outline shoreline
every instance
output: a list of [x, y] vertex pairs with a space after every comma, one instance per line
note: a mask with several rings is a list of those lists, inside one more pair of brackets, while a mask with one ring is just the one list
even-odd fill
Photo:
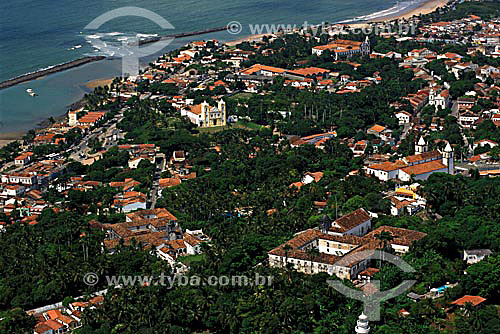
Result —
[[86, 82], [83, 86], [87, 88], [88, 89], [92, 90], [100, 86], [104, 87], [105, 86], [110, 86], [114, 79], [115, 78], [101, 78]]
[[[107, 56], [87, 56], [55, 65], [46, 68], [23, 74], [13, 78], [0, 82], [0, 89], [11, 87], [24, 82], [40, 79], [48, 75], [64, 71], [76, 67], [89, 63], [111, 58]], [[148, 44], [162, 40], [174, 38], [180, 38], [201, 35], [207, 34], [209, 33], [222, 31], [227, 29], [227, 27], [208, 28], [203, 30], [179, 33], [162, 36], [154, 37], [139, 41], [138, 45], [143, 45]]]
[[375, 23], [380, 22], [397, 20], [404, 19], [408, 19], [414, 16], [423, 15], [431, 13], [440, 8], [447, 5], [449, 1], [447, 0], [427, 0], [420, 3], [418, 7], [408, 10], [410, 11], [405, 11], [384, 17], [376, 18], [368, 21], [368, 23]]
[[[448, 4], [449, 0], [427, 0], [421, 2], [418, 6], [407, 11], [398, 12], [390, 15], [368, 20], [365, 22], [339, 23], [354, 28], [361, 28], [373, 23], [388, 22], [410, 18], [414, 16], [431, 13], [437, 9]], [[96, 57], [86, 57], [58, 65], [42, 70], [26, 74], [20, 76], [0, 83], [0, 89], [16, 85], [23, 82], [39, 79], [51, 74], [59, 72], [92, 62], [102, 60], [108, 58], [103, 56]], [[20, 131], [0, 134], [0, 148], [13, 141], [20, 140], [29, 131]], [[235, 46], [243, 42], [261, 41], [264, 36], [272, 35], [267, 33], [259, 34], [250, 35], [224, 42], [229, 46]], [[90, 90], [99, 86], [110, 85], [114, 78], [101, 78], [84, 83], [83, 86]], [[68, 109], [73, 110], [77, 109], [85, 105], [85, 100], [83, 97], [68, 106]], [[34, 130], [48, 127], [48, 118], [38, 123]], [[52, 117], [59, 120], [67, 115], [67, 112], [62, 115]], [[200, 31], [195, 35], [200, 35], [206, 33]]]
[[[364, 28], [371, 24], [376, 23], [389, 22], [397, 20], [406, 20], [416, 16], [428, 14], [433, 12], [439, 8], [446, 6], [451, 1], [447, 0], [426, 0], [419, 3], [417, 7], [411, 8], [407, 10], [403, 10], [386, 16], [377, 17], [363, 21], [359, 21], [336, 23], [337, 24], [344, 25], [353, 28]], [[235, 39], [224, 44], [230, 46], [234, 46], [243, 42], [261, 41], [262, 37], [273, 35], [269, 33], [264, 33], [262, 34], [255, 34]]]

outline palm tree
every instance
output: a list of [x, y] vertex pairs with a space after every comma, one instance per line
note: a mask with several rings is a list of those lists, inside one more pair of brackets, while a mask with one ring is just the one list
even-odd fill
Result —
[[395, 239], [391, 232], [387, 231], [382, 231], [381, 233], [375, 234], [375, 238], [378, 239], [382, 246], [382, 250], [385, 250], [390, 242]]
[[382, 257], [380, 267], [382, 267], [382, 263], [384, 260], [384, 254], [387, 248], [387, 247], [390, 243], [395, 238], [390, 231], [382, 231], [381, 233], [375, 234], [375, 238], [378, 239], [382, 246]]
[[289, 251], [293, 249], [292, 248], [289, 244], [285, 244], [285, 247], [284, 245], [283, 249], [285, 253], [285, 267], [289, 266], [288, 265], [288, 259]]

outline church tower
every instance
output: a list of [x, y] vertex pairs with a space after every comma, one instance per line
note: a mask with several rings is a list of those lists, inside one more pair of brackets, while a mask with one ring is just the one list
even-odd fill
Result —
[[449, 142], [448, 142], [443, 152], [442, 153], [443, 157], [442, 159], [442, 163], [448, 167], [448, 173], [450, 174], [454, 174], [454, 153], [452, 148]]
[[430, 89], [429, 96], [429, 103], [430, 105], [434, 105], [434, 101], [436, 97], [436, 92], [435, 87], [433, 87]]
[[224, 126], [226, 125], [227, 117], [226, 109], [226, 105], [225, 101], [221, 99], [218, 103], [218, 109], [221, 115], [221, 119], [220, 120], [219, 125]]
[[370, 330], [370, 327], [368, 321], [368, 317], [363, 313], [359, 316], [355, 329], [355, 333], [358, 334], [369, 334]]
[[322, 233], [327, 234], [331, 227], [331, 220], [328, 215], [325, 214], [321, 219], [320, 222], [320, 229]]
[[368, 36], [366, 36], [365, 40], [362, 44], [362, 50], [363, 54], [369, 54], [371, 49], [370, 40]]
[[415, 146], [415, 154], [421, 154], [425, 152], [427, 152], [428, 148], [426, 143], [423, 137], [424, 136], [421, 136], [418, 142]]

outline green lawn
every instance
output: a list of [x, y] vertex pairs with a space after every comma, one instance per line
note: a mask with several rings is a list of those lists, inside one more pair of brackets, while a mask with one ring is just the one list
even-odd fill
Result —
[[233, 126], [237, 128], [242, 128], [254, 130], [259, 130], [262, 126], [255, 123], [246, 121], [241, 121], [241, 120], [237, 122], [233, 125]]
[[252, 93], [244, 92], [239, 92], [241, 93], [238, 93], [229, 97], [228, 99], [233, 100], [233, 99], [236, 100], [242, 99], [244, 100], [249, 99], [256, 94]]
[[198, 262], [203, 260], [205, 256], [204, 254], [199, 254], [195, 255], [192, 255], [182, 256], [178, 258], [179, 261], [187, 265], [188, 265], [193, 262]]
[[227, 126], [219, 126], [217, 127], [199, 128], [196, 129], [201, 133], [213, 133], [225, 130], [230, 128]]

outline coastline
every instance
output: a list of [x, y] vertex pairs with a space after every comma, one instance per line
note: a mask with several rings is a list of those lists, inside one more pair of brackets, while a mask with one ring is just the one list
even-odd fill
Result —
[[[427, 0], [421, 2], [418, 6], [407, 11], [403, 10], [399, 12], [385, 16], [368, 20], [366, 22], [340, 23], [353, 28], [366, 27], [369, 23], [388, 22], [396, 20], [406, 19], [423, 14], [428, 14], [448, 4], [449, 0]], [[23, 82], [40, 79], [50, 74], [56, 73], [95, 61], [106, 59], [106, 57], [84, 57], [76, 60], [61, 64], [39, 71], [26, 74], [0, 83], [0, 89], [12, 86]], [[17, 131], [19, 132], [0, 133], [0, 148], [13, 141], [21, 139], [25, 135], [27, 131]], [[231, 47], [243, 42], [247, 42], [260, 41], [265, 36], [271, 35], [270, 34], [256, 34], [234, 39], [224, 43]], [[110, 85], [114, 78], [101, 78], [85, 82], [82, 86], [91, 91], [99, 86]], [[85, 102], [84, 98], [79, 99], [67, 107], [73, 110], [84, 106]], [[49, 126], [48, 118], [39, 123], [33, 129], [35, 130]], [[62, 115], [53, 117], [58, 120], [66, 116], [67, 112]], [[196, 35], [207, 33], [198, 31]]]
[[102, 79], [98, 79], [90, 81], [84, 84], [85, 87], [92, 90], [100, 86], [104, 87], [105, 86], [110, 86], [112, 82], [115, 79], [111, 78], [100, 78]]
[[9, 133], [0, 133], [0, 148], [1, 148], [7, 145], [12, 142], [17, 141], [22, 139], [22, 138], [25, 134], [25, 132], [11, 132]]
[[[384, 16], [378, 17], [361, 22], [357, 21], [352, 22], [338, 23], [353, 28], [363, 28], [368, 26], [369, 24], [374, 23], [389, 22], [397, 20], [404, 20], [409, 19], [415, 16], [423, 15], [431, 13], [440, 8], [448, 4], [449, 0], [425, 0], [418, 4], [418, 6], [407, 10], [402, 10], [395, 13]], [[257, 34], [244, 37], [238, 38], [225, 43], [230, 46], [234, 46], [238, 44], [243, 42], [247, 42], [260, 41], [263, 36], [268, 36], [272, 34]]]
[[423, 15], [428, 14], [433, 12], [439, 8], [444, 6], [448, 4], [449, 0], [428, 0], [422, 2], [419, 6], [410, 10], [406, 12], [404, 11], [400, 13], [396, 13], [395, 15], [390, 15], [386, 17], [382, 17], [373, 19], [368, 21], [368, 23], [380, 22], [396, 20], [404, 19], [408, 19], [414, 16]]

